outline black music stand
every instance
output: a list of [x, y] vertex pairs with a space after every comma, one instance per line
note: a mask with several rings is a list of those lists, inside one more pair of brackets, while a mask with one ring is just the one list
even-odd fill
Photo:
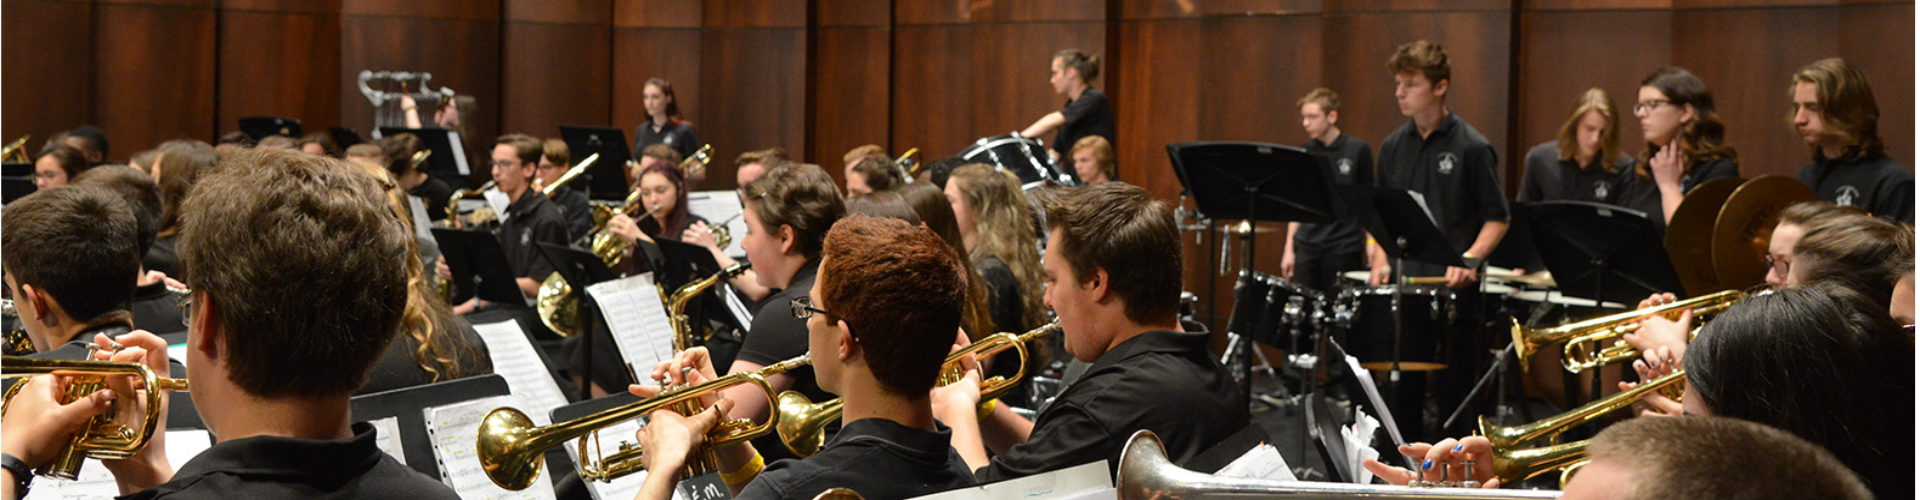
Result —
[[1546, 201], [1526, 204], [1520, 209], [1533, 228], [1533, 243], [1541, 252], [1542, 261], [1563, 290], [1591, 290], [1597, 307], [1600, 301], [1635, 303], [1653, 293], [1674, 292], [1685, 295], [1682, 285], [1664, 248], [1662, 236], [1651, 219], [1654, 215], [1606, 204], [1582, 201]]
[[[545, 242], [535, 242], [536, 249], [551, 265], [578, 298], [577, 321], [580, 328], [575, 335], [584, 335], [582, 347], [583, 351], [580, 372], [587, 375], [585, 380], [591, 381], [594, 350], [605, 348], [612, 352], [618, 352], [609, 337], [605, 346], [599, 346], [600, 337], [593, 326], [597, 318], [597, 304], [585, 290], [590, 286], [617, 278], [616, 274], [595, 254], [577, 248]], [[578, 387], [579, 397], [584, 400], [591, 398], [591, 382]]]
[[[1167, 150], [1174, 169], [1185, 190], [1190, 193], [1201, 216], [1211, 219], [1239, 218], [1251, 226], [1254, 221], [1327, 223], [1345, 216], [1342, 207], [1335, 203], [1331, 171], [1325, 160], [1296, 147], [1250, 142], [1187, 142], [1167, 145]], [[1250, 341], [1259, 341], [1278, 346], [1276, 338], [1242, 338], [1247, 333], [1229, 330], [1229, 354], [1239, 358], [1243, 393], [1252, 402], [1253, 366]], [[1243, 236], [1245, 256], [1238, 289], [1251, 279], [1256, 255], [1254, 231], [1249, 231]], [[1258, 313], [1237, 302], [1232, 317]], [[1229, 320], [1229, 324], [1251, 324], [1255, 322]]]
[[[1356, 185], [1334, 186], [1354, 220], [1367, 230], [1385, 253], [1393, 260], [1391, 286], [1400, 287], [1405, 281], [1405, 263], [1409, 261], [1449, 267], [1478, 267], [1479, 262], [1466, 262], [1436, 226], [1427, 211], [1406, 190]], [[1394, 332], [1392, 355], [1385, 400], [1398, 401], [1399, 380], [1402, 372], [1399, 362], [1403, 353], [1404, 324], [1401, 315], [1401, 294], [1396, 290], [1392, 297]], [[1416, 413], [1412, 416], [1414, 425], [1419, 425], [1421, 416]]]
[[[425, 147], [432, 152], [427, 161], [426, 172], [430, 175], [449, 181], [449, 184], [457, 189], [469, 185], [467, 180], [473, 160], [468, 158], [462, 138], [457, 131], [438, 128], [426, 128], [414, 129], [394, 127], [379, 127], [382, 138], [402, 134], [412, 134], [420, 139]], [[490, 158], [485, 161], [490, 163]]]
[[303, 131], [300, 120], [288, 118], [264, 116], [240, 117], [237, 124], [238, 128], [252, 140], [256, 142], [266, 137], [274, 135], [281, 135], [289, 137], [299, 137]]
[[450, 269], [454, 286], [454, 296], [450, 303], [459, 304], [475, 296], [490, 302], [524, 307], [526, 300], [512, 272], [503, 250], [493, 234], [488, 232], [440, 228], [432, 228], [432, 233]]
[[442, 477], [434, 451], [434, 444], [427, 434], [425, 409], [485, 398], [511, 394], [504, 377], [497, 374], [489, 374], [351, 397], [352, 422], [363, 422], [392, 417], [397, 419], [401, 444], [408, 466], [435, 479]]
[[33, 193], [37, 191], [37, 186], [34, 182], [33, 164], [26, 162], [7, 162], [0, 165], [0, 204], [9, 204], [17, 199]]
[[572, 155], [580, 159], [597, 152], [601, 157], [585, 174], [585, 191], [590, 198], [604, 200], [622, 200], [628, 192], [625, 167], [634, 158], [622, 130], [613, 127], [580, 126], [562, 125], [560, 129], [562, 140], [567, 144]]
[[337, 147], [342, 151], [347, 148], [364, 142], [356, 130], [351, 128], [337, 125], [328, 127], [328, 132], [330, 136], [335, 142]]

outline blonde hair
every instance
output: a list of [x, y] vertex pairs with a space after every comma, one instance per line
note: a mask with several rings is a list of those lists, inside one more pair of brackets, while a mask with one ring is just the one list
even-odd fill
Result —
[[[406, 243], [412, 257], [407, 259], [406, 270], [408, 292], [399, 327], [400, 332], [413, 338], [418, 345], [413, 352], [415, 363], [428, 373], [435, 382], [461, 378], [467, 375], [460, 366], [458, 352], [473, 348], [452, 332], [444, 322], [450, 317], [444, 303], [434, 298], [431, 288], [425, 278], [424, 265], [418, 257], [419, 248], [417, 240], [409, 239]], [[405, 191], [398, 188], [396, 182], [385, 168], [357, 162], [345, 162], [359, 167], [374, 177], [379, 184], [385, 188], [390, 207], [395, 210], [409, 234], [414, 234], [413, 220]]]
[[1111, 143], [1104, 137], [1097, 135], [1090, 135], [1080, 139], [1073, 144], [1069, 153], [1069, 157], [1084, 149], [1091, 152], [1096, 162], [1100, 164], [1101, 170], [1110, 181], [1118, 180], [1117, 167], [1113, 150]]
[[1616, 173], [1615, 161], [1619, 154], [1619, 121], [1617, 108], [1612, 100], [1604, 90], [1596, 87], [1587, 90], [1577, 99], [1569, 116], [1560, 128], [1557, 137], [1557, 148], [1560, 159], [1564, 161], [1576, 160], [1578, 150], [1578, 141], [1577, 134], [1580, 123], [1588, 113], [1599, 113], [1606, 122], [1601, 132], [1600, 147], [1594, 160], [1605, 173]]
[[1020, 188], [1018, 179], [1012, 174], [987, 165], [975, 163], [955, 168], [948, 183], [957, 183], [969, 209], [974, 213], [976, 242], [968, 257], [976, 264], [988, 257], [998, 258], [1008, 266], [1018, 282], [1023, 310], [1023, 328], [1036, 327], [1045, 321], [1042, 291], [1044, 276], [1041, 267], [1033, 212]]

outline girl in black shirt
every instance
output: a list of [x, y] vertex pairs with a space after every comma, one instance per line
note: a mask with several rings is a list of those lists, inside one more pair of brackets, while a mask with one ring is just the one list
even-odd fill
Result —
[[1069, 154], [1071, 147], [1082, 137], [1097, 135], [1112, 140], [1114, 133], [1112, 109], [1107, 97], [1100, 91], [1091, 88], [1090, 82], [1098, 77], [1100, 59], [1075, 49], [1066, 49], [1056, 54], [1051, 63], [1051, 82], [1056, 93], [1068, 97], [1063, 110], [1047, 114], [1021, 132], [1022, 137], [1034, 137], [1057, 130], [1051, 149], [1054, 163], [1058, 163]]
[[642, 157], [641, 151], [646, 147], [654, 144], [665, 144], [671, 147], [684, 158], [693, 155], [700, 146], [694, 127], [680, 112], [672, 85], [668, 81], [656, 77], [648, 80], [643, 86], [643, 100], [649, 119], [635, 129], [634, 158]]
[[1635, 200], [1625, 203], [1628, 207], [1646, 211], [1650, 215], [1658, 213], [1662, 224], [1671, 217], [1686, 193], [1696, 186], [1709, 180], [1739, 176], [1735, 149], [1724, 144], [1725, 127], [1715, 111], [1712, 93], [1700, 79], [1683, 68], [1667, 67], [1657, 71], [1642, 81], [1634, 111], [1639, 119], [1648, 145], [1640, 157], [1637, 176], [1646, 186], [1640, 189]]

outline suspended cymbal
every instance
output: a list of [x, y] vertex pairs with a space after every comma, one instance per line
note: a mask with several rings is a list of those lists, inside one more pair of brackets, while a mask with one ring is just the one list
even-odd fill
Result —
[[1700, 184], [1687, 193], [1668, 224], [1664, 237], [1664, 245], [1687, 296], [1698, 296], [1726, 289], [1720, 285], [1713, 262], [1712, 246], [1715, 222], [1727, 200], [1742, 183], [1740, 178], [1723, 178]]
[[1764, 282], [1767, 269], [1765, 262], [1769, 241], [1780, 212], [1786, 207], [1799, 202], [1818, 200], [1812, 190], [1791, 176], [1765, 175], [1748, 181], [1735, 190], [1721, 210], [1714, 225], [1712, 243], [1713, 264], [1721, 289], [1746, 289]]

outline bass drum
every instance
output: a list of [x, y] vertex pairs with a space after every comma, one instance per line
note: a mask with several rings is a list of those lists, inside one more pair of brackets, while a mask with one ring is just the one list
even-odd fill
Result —
[[1043, 144], [1038, 139], [1021, 137], [1015, 133], [979, 139], [957, 156], [970, 163], [982, 163], [996, 166], [1013, 173], [1018, 177], [1024, 190], [1030, 190], [1049, 181], [1076, 187], [1081, 182], [1070, 172], [1063, 172], [1056, 168]]

